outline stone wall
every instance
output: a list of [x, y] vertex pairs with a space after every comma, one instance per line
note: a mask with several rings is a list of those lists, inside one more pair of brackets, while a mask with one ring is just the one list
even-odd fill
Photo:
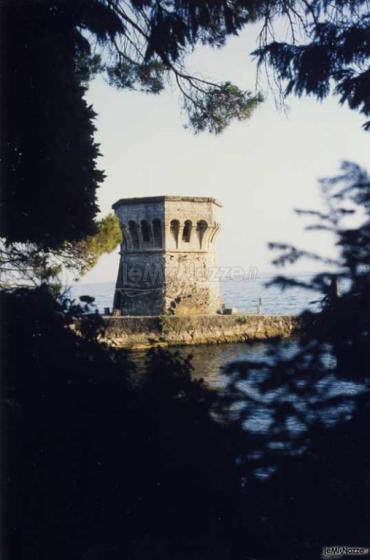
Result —
[[299, 328], [299, 321], [297, 317], [272, 315], [233, 315], [227, 316], [223, 315], [209, 316], [199, 316], [121, 317], [105, 317], [106, 331], [103, 340], [113, 346], [124, 348], [147, 348], [155, 346], [191, 345], [202, 344], [212, 344], [258, 340], [262, 340], [274, 337], [288, 338]]
[[215, 257], [214, 253], [178, 253], [167, 252], [164, 256], [165, 284], [163, 314], [168, 315], [197, 315], [216, 314], [221, 308], [221, 300], [217, 275], [215, 275]]
[[219, 285], [215, 268], [215, 238], [220, 228], [218, 213], [221, 205], [214, 198], [196, 197], [163, 196], [135, 199], [123, 199], [112, 205], [122, 226], [123, 240], [113, 308], [120, 310], [122, 315], [129, 316], [174, 315], [189, 315], [216, 314], [221, 308]]
[[163, 253], [159, 252], [146, 253], [144, 258], [141, 253], [136, 253], [132, 252], [126, 254], [121, 260], [119, 273], [119, 277], [117, 281], [114, 308], [121, 310], [122, 314], [132, 316], [137, 315], [141, 316], [148, 315], [162, 315], [164, 308], [165, 281], [164, 276], [165, 272], [164, 257]]

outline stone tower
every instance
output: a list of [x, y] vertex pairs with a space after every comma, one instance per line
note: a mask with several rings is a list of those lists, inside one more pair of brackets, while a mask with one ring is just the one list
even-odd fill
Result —
[[113, 208], [120, 221], [123, 234], [123, 240], [113, 308], [120, 310], [122, 315], [146, 316], [166, 315], [191, 315], [214, 314], [220, 310], [221, 305], [217, 272], [215, 266], [215, 238], [220, 228], [217, 214], [221, 206], [214, 198], [173, 196], [159, 196], [142, 198], [122, 199], [113, 204]]

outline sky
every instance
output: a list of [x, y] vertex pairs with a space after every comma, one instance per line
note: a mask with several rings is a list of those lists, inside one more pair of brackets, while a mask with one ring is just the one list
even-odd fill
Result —
[[[335, 249], [331, 239], [325, 234], [304, 231], [305, 221], [294, 213], [294, 208], [323, 209], [323, 203], [317, 183], [319, 178], [336, 175], [342, 160], [354, 161], [368, 168], [370, 135], [361, 129], [364, 117], [339, 104], [334, 96], [320, 103], [311, 98], [288, 98], [288, 111], [278, 110], [272, 93], [261, 75], [259, 87], [266, 99], [248, 121], [232, 123], [221, 135], [213, 136], [206, 132], [196, 135], [184, 127], [186, 116], [182, 111], [180, 97], [174, 86], [159, 95], [118, 90], [107, 85], [100, 76], [91, 83], [87, 96], [98, 115], [96, 138], [102, 154], [98, 165], [108, 176], [97, 194], [102, 216], [109, 213], [114, 202], [121, 198], [163, 195], [211, 196], [223, 203], [220, 232], [217, 244], [217, 262], [222, 267], [241, 267], [246, 271], [257, 270], [261, 276], [278, 272], [271, 264], [273, 255], [266, 245], [271, 241], [286, 242], [327, 255], [335, 255]], [[250, 27], [238, 37], [230, 39], [223, 49], [199, 48], [188, 58], [188, 67], [204, 77], [236, 83], [241, 88], [256, 91], [256, 65], [250, 54], [256, 47], [256, 28]], [[95, 268], [84, 277], [83, 282], [115, 282], [119, 262], [118, 249], [114, 253], [102, 257]], [[314, 270], [312, 263], [302, 263], [289, 270], [294, 273]]]

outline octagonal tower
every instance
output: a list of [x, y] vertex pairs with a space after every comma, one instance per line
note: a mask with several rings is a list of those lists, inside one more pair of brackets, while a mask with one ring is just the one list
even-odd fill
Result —
[[122, 315], [147, 316], [166, 315], [192, 315], [215, 314], [220, 310], [221, 304], [215, 258], [215, 238], [220, 228], [218, 214], [221, 204], [212, 198], [200, 197], [167, 196], [121, 199], [114, 204], [113, 208], [120, 221], [123, 237], [120, 254], [120, 262], [113, 307], [120, 310]]

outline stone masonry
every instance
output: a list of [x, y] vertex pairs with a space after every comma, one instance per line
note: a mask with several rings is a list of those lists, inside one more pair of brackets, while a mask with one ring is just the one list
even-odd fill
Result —
[[273, 337], [288, 338], [300, 332], [303, 327], [302, 321], [297, 317], [290, 316], [246, 314], [242, 315], [175, 316], [149, 317], [126, 316], [116, 317], [108, 316], [104, 318], [105, 330], [101, 337], [105, 343], [120, 348], [143, 349], [160, 346], [165, 347], [169, 346], [250, 342], [258, 340], [265, 340]]
[[187, 316], [216, 314], [221, 307], [215, 260], [215, 239], [220, 227], [218, 214], [221, 204], [212, 198], [201, 197], [160, 196], [142, 198], [122, 199], [114, 204], [113, 208], [120, 221], [123, 236], [114, 302], [114, 308], [119, 310], [123, 316], [144, 316], [177, 315]]

